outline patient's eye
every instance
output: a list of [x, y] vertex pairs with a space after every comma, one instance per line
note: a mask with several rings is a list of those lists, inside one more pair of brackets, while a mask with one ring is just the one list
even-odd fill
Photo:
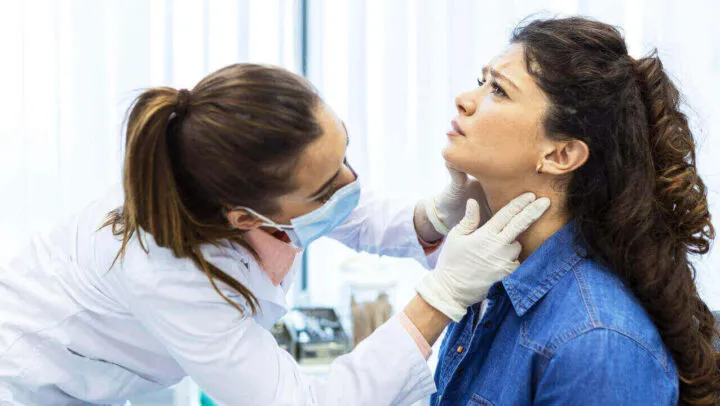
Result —
[[482, 87], [483, 86], [485, 82], [480, 78], [477, 78], [477, 82], [479, 87]]
[[496, 81], [492, 81], [491, 84], [491, 85], [493, 89], [493, 93], [499, 96], [500, 97], [507, 97], [507, 93], [504, 90]]

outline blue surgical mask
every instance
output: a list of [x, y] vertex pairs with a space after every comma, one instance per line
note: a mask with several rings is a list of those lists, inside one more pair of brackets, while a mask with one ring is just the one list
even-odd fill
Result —
[[312, 242], [328, 234], [346, 220], [359, 203], [361, 189], [359, 181], [355, 180], [337, 191], [332, 196], [323, 206], [311, 212], [291, 220], [291, 225], [279, 224], [249, 208], [240, 206], [234, 209], [244, 209], [264, 221], [263, 226], [270, 227], [287, 232], [294, 244], [299, 248], [305, 249]]

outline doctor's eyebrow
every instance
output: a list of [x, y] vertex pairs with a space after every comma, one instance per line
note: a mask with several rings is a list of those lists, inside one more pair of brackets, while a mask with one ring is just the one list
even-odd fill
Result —
[[[345, 164], [345, 160], [343, 160], [341, 166], [331, 179], [328, 180], [325, 184], [309, 197], [310, 200], [315, 200], [325, 192], [339, 176], [341, 174], [342, 168]], [[344, 122], [345, 121], [341, 121], [342, 124], [345, 131], [346, 139], [346, 146], [349, 145], [350, 140], [348, 131]]]

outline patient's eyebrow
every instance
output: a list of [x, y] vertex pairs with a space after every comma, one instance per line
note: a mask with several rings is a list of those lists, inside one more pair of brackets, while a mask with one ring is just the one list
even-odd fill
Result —
[[492, 68], [488, 66], [484, 66], [482, 70], [483, 77], [485, 77], [486, 76], [488, 72], [494, 77], [501, 79], [501, 80], [506, 82], [509, 84], [518, 91], [520, 91], [520, 88], [511, 80], [504, 74], [494, 68]]

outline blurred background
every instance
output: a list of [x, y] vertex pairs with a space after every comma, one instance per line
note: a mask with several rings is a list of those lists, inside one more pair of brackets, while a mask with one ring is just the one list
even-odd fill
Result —
[[[412, 202], [438, 191], [448, 179], [440, 153], [451, 118], [455, 115], [453, 96], [476, 85], [481, 68], [506, 45], [510, 32], [524, 17], [582, 14], [623, 28], [632, 57], [641, 57], [655, 47], [688, 101], [686, 109], [699, 142], [699, 170], [709, 187], [710, 210], [717, 216], [720, 202], [720, 117], [715, 113], [720, 110], [720, 27], [715, 20], [720, 7], [714, 0], [505, 0], [23, 0], [0, 2], [0, 78], [2, 85], [0, 108], [0, 262], [9, 259], [30, 236], [85, 206], [121, 179], [123, 117], [132, 99], [143, 89], [152, 86], [192, 87], [205, 75], [230, 63], [251, 62], [278, 65], [308, 77], [328, 104], [345, 120], [351, 136], [349, 156], [365, 187]], [[300, 306], [320, 306], [333, 308], [350, 336], [356, 312], [349, 297], [372, 303], [381, 294], [393, 309], [401, 308], [413, 294], [413, 287], [424, 271], [414, 262], [355, 254], [329, 239], [311, 245], [304, 270], [291, 293], [291, 303]], [[696, 261], [698, 286], [710, 308], [720, 309], [720, 254], [715, 250]], [[186, 381], [173, 392], [132, 403], [148, 405], [193, 405], [202, 403], [192, 382]], [[310, 371], [322, 375], [320, 366]]]

